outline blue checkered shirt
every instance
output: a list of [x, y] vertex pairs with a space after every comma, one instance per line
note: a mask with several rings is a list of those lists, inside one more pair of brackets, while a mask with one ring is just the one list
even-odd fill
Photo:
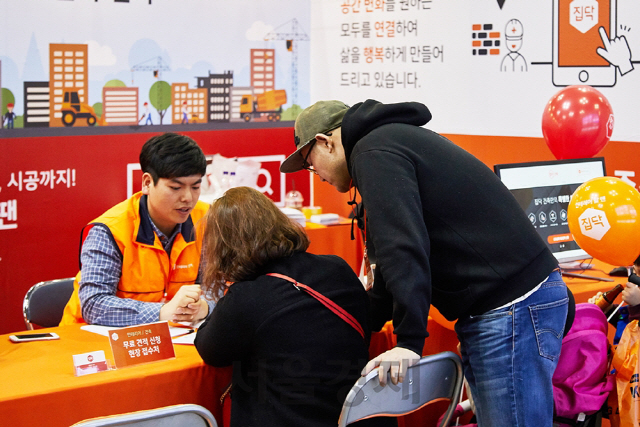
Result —
[[[119, 327], [155, 322], [159, 320], [160, 309], [165, 304], [161, 302], [144, 302], [116, 296], [117, 286], [121, 277], [122, 267], [122, 261], [117, 247], [104, 227], [92, 227], [87, 235], [82, 247], [81, 256], [81, 280], [79, 284], [79, 297], [81, 302], [83, 318], [87, 323]], [[182, 224], [178, 224], [169, 238], [163, 234], [151, 220], [151, 225], [167, 253], [169, 254], [176, 236], [181, 232]], [[216, 303], [207, 300], [210, 314]]]

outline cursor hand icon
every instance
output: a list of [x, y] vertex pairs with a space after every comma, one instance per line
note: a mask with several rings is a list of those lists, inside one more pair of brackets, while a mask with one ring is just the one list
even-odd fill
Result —
[[604, 48], [598, 47], [596, 51], [597, 53], [611, 64], [619, 68], [621, 75], [623, 75], [634, 69], [633, 65], [631, 62], [631, 52], [625, 36], [616, 37], [612, 40], [610, 40], [604, 27], [600, 27], [599, 31], [604, 47]]

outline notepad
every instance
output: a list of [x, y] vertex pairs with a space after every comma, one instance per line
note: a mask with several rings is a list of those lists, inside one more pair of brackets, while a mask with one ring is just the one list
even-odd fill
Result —
[[340, 222], [340, 218], [338, 214], [332, 213], [321, 214], [311, 215], [310, 222], [326, 225], [338, 224]]

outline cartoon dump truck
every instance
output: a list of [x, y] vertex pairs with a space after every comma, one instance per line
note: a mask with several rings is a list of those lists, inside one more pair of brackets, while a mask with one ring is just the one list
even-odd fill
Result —
[[62, 121], [65, 127], [73, 126], [77, 118], [86, 118], [88, 126], [94, 126], [97, 121], [97, 117], [93, 108], [87, 104], [80, 102], [79, 96], [77, 91], [64, 91], [64, 97], [61, 109], [62, 115]]
[[257, 95], [253, 95], [247, 94], [242, 96], [240, 107], [240, 112], [241, 116], [245, 122], [250, 122], [252, 118], [257, 119], [261, 118], [270, 121], [278, 121], [281, 119], [282, 107], [287, 101], [286, 90], [271, 90]]

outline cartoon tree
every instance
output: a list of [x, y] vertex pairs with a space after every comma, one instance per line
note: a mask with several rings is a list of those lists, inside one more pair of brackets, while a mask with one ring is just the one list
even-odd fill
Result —
[[149, 93], [149, 100], [152, 106], [157, 110], [160, 117], [160, 124], [162, 124], [164, 115], [171, 104], [171, 86], [167, 82], [163, 81], [156, 81], [151, 87]]
[[114, 79], [109, 81], [103, 86], [108, 87], [126, 87], [126, 85], [123, 81], [116, 79]]
[[282, 121], [295, 121], [295, 120], [300, 113], [301, 113], [303, 109], [298, 105], [297, 104], [293, 104], [292, 106], [288, 108], [283, 112], [281, 117]]
[[6, 88], [2, 88], [2, 108], [1, 110], [3, 118], [5, 113], [6, 114], [8, 110], [7, 108], [7, 104], [10, 103], [15, 104], [15, 97], [11, 91], [12, 90], [10, 90]]
[[[96, 102], [98, 103], [94, 103], [92, 107], [94, 110], [94, 111], [98, 118], [102, 118], [103, 112], [103, 106], [102, 102]], [[102, 120], [98, 120], [98, 124], [102, 124]]]

